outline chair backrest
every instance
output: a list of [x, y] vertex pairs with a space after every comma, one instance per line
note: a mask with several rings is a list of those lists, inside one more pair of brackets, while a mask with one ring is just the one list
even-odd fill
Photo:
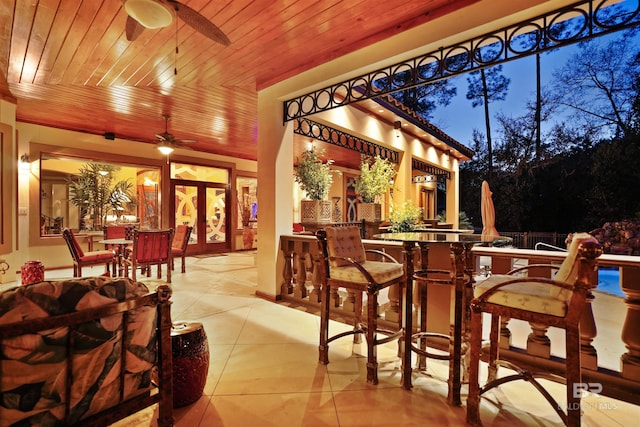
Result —
[[[360, 227], [354, 226], [346, 227], [325, 227], [326, 237], [327, 255], [330, 257], [347, 257], [361, 263], [366, 261], [365, 249], [361, 239], [361, 231]], [[331, 267], [341, 266], [350, 264], [344, 260], [331, 260], [329, 263]]]
[[170, 257], [174, 230], [168, 229], [166, 230], [134, 230], [133, 239], [133, 246], [132, 256], [136, 263], [159, 263], [168, 261]]
[[176, 250], [180, 250], [181, 252], [185, 252], [189, 241], [193, 226], [181, 225], [177, 225], [175, 231], [172, 245], [172, 249]]
[[[578, 278], [579, 265], [578, 260], [578, 254], [580, 246], [587, 241], [593, 241], [597, 243], [597, 241], [594, 237], [587, 233], [575, 233], [569, 246], [567, 255], [554, 277], [554, 279], [562, 282], [574, 284]], [[551, 287], [552, 296], [557, 296], [563, 289], [553, 286], [555, 287]]]
[[78, 242], [75, 235], [71, 229], [65, 228], [63, 231], [62, 235], [71, 253], [72, 257], [74, 261], [78, 261], [84, 256], [84, 252], [82, 248]]
[[112, 225], [104, 226], [103, 230], [105, 239], [113, 239], [117, 238], [132, 239], [133, 231], [135, 227], [131, 224], [122, 224], [120, 225]]

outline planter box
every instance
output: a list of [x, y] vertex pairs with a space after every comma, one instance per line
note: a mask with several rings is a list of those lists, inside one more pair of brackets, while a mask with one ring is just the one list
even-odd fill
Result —
[[332, 220], [332, 215], [333, 205], [331, 201], [321, 200], [322, 201], [310, 200], [301, 200], [301, 223], [330, 223]]
[[380, 222], [382, 218], [381, 217], [381, 204], [377, 203], [357, 203], [357, 218], [359, 222], [363, 220], [371, 222]]

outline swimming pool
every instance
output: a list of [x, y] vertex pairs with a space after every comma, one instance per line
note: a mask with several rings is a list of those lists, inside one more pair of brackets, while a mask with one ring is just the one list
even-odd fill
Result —
[[625, 296], [621, 290], [619, 282], [619, 269], [617, 268], [600, 267], [598, 270], [598, 284], [597, 291], [598, 291], [618, 296], [625, 297]]

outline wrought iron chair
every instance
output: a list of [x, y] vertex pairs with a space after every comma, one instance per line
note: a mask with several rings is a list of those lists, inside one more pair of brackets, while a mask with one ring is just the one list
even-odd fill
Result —
[[186, 253], [189, 242], [190, 237], [193, 227], [185, 225], [177, 225], [175, 231], [172, 246], [171, 245], [172, 261], [171, 266], [172, 270], [175, 269], [174, 264], [174, 260], [178, 257], [180, 257], [182, 261], [182, 265], [181, 269], [182, 273], [186, 273]]
[[71, 229], [65, 228], [62, 233], [62, 235], [70, 251], [73, 261], [74, 277], [82, 277], [82, 268], [85, 266], [89, 266], [101, 264], [105, 265], [107, 275], [109, 272], [109, 266], [115, 262], [114, 253], [110, 250], [104, 250], [85, 252], [84, 251], [78, 242], [75, 235]]
[[[320, 264], [322, 281], [321, 298], [321, 315], [319, 353], [319, 361], [324, 364], [328, 364], [329, 342], [348, 335], [355, 335], [353, 340], [357, 342], [358, 333], [366, 336], [367, 352], [367, 381], [374, 384], [378, 383], [376, 346], [399, 338], [402, 334], [402, 316], [399, 316], [397, 331], [378, 329], [378, 304], [377, 299], [379, 291], [392, 285], [404, 283], [406, 278], [404, 266], [388, 254], [373, 250], [365, 250], [361, 240], [361, 227], [349, 226], [351, 227], [328, 227], [317, 231], [316, 235], [322, 260]], [[338, 288], [343, 288], [356, 293], [354, 330], [329, 336], [329, 324], [331, 291]], [[366, 321], [362, 317], [362, 297], [365, 292], [367, 296], [367, 308]], [[375, 253], [387, 261], [372, 261], [366, 259], [366, 253]], [[378, 333], [385, 335], [382, 339], [378, 339]]]
[[123, 259], [125, 271], [125, 277], [128, 277], [130, 267], [131, 268], [132, 280], [136, 281], [136, 272], [139, 267], [145, 271], [148, 277], [150, 277], [152, 264], [157, 266], [157, 278], [160, 279], [162, 275], [162, 264], [167, 264], [167, 276], [166, 281], [171, 284], [171, 267], [172, 263], [171, 248], [174, 232], [173, 228], [164, 230], [134, 230], [133, 235], [133, 248], [130, 257]]
[[[581, 393], [575, 391], [576, 385], [581, 383], [580, 344], [579, 323], [588, 293], [597, 285], [597, 266], [596, 259], [603, 251], [596, 239], [586, 233], [579, 233], [574, 235], [566, 257], [553, 278], [531, 277], [516, 275], [530, 268], [543, 267], [538, 263], [513, 270], [506, 275], [494, 275], [476, 284], [471, 305], [471, 327], [469, 389], [467, 404], [467, 423], [480, 426], [480, 396], [492, 388], [513, 380], [522, 379], [530, 382], [554, 408], [565, 424], [571, 426], [579, 426], [581, 413], [580, 402]], [[562, 328], [566, 333], [566, 358], [564, 378], [550, 373], [530, 372], [504, 360], [499, 360], [499, 339], [500, 317], [522, 320], [537, 324]], [[483, 387], [479, 386], [479, 364], [482, 351], [482, 313], [491, 313], [491, 328], [488, 358], [488, 381]], [[566, 383], [566, 413], [535, 378], [543, 378]], [[496, 373], [499, 365], [515, 370], [515, 374], [499, 378]]]

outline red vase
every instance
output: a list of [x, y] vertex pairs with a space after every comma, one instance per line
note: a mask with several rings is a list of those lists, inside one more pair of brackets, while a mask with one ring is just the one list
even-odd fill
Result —
[[44, 280], [44, 265], [39, 261], [27, 261], [21, 267], [21, 281], [22, 285], [25, 285], [40, 282]]

